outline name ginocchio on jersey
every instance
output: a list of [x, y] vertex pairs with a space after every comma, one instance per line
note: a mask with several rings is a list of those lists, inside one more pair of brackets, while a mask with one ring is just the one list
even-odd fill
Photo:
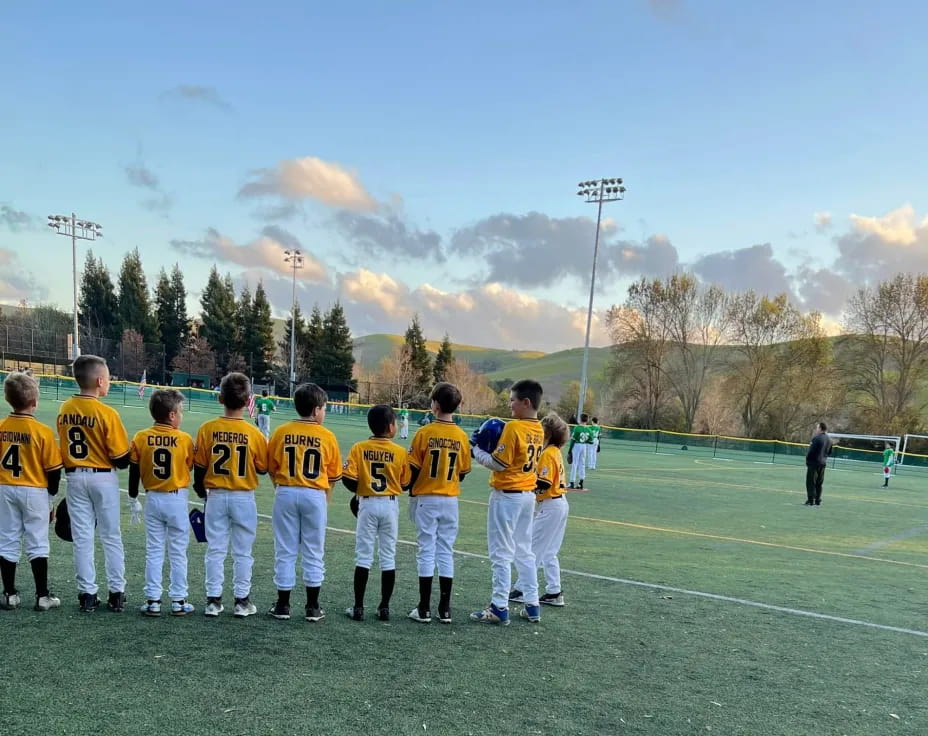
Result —
[[438, 437], [429, 438], [428, 445], [428, 449], [446, 449], [460, 451], [462, 448], [462, 442], [459, 440]]
[[31, 440], [32, 438], [30, 434], [16, 431], [0, 431], [0, 442], [6, 442], [23, 445], [27, 445], [31, 444]]
[[79, 426], [92, 428], [96, 426], [96, 417], [91, 415], [71, 414], [62, 414], [58, 416], [57, 424], [60, 426]]

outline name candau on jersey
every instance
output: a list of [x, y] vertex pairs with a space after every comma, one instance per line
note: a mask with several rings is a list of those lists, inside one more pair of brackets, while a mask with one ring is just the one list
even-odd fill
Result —
[[149, 435], [147, 438], [147, 445], [151, 447], [166, 447], [177, 448], [177, 436], [153, 435]]
[[222, 431], [214, 431], [212, 434], [212, 442], [219, 443], [248, 444], [248, 437], [246, 434], [238, 432]]
[[96, 417], [91, 415], [85, 415], [73, 413], [59, 415], [57, 423], [60, 426], [78, 426], [92, 428], [96, 426]]
[[0, 431], [0, 442], [7, 442], [22, 445], [30, 445], [32, 436], [28, 433], [13, 431]]
[[393, 463], [395, 456], [393, 452], [388, 450], [363, 450], [363, 459], [368, 462], [374, 462]]
[[429, 438], [428, 445], [428, 449], [446, 449], [458, 451], [462, 450], [462, 444], [460, 440], [438, 437]]
[[283, 444], [285, 445], [304, 446], [317, 448], [321, 448], [321, 442], [319, 437], [302, 435], [300, 434], [285, 434]]

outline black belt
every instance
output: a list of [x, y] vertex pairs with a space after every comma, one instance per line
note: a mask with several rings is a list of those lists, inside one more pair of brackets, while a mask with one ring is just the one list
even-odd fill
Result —
[[563, 498], [564, 498], [564, 494], [560, 494], [562, 495], [554, 496], [550, 497], [546, 499], [539, 499], [539, 503], [550, 500], [557, 500]]
[[500, 490], [500, 492], [507, 494], [519, 494], [524, 493], [527, 491], [517, 490], [507, 490], [497, 489], [495, 490]]
[[396, 500], [397, 496], [398, 495], [392, 494], [388, 495], [363, 495], [358, 497], [362, 499], [369, 498], [387, 498], [392, 500]]
[[66, 474], [71, 474], [77, 472], [79, 469], [81, 472], [104, 473], [112, 472], [113, 468], [94, 468], [76, 467], [71, 468], [66, 468], [65, 471]]
[[169, 490], [154, 490], [146, 489], [146, 493], [161, 493], [176, 494], [182, 489]]

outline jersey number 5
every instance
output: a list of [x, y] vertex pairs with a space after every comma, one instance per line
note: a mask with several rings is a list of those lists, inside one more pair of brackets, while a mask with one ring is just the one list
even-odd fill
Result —
[[371, 483], [370, 488], [375, 493], [383, 493], [387, 488], [387, 478], [383, 471], [385, 467], [385, 463], [371, 463], [370, 467]]

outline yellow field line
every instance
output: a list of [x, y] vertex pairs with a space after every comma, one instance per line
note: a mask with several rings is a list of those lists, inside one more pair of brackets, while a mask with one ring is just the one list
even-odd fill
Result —
[[[831, 551], [767, 542], [756, 540], [718, 535], [618, 521], [581, 516], [569, 515], [569, 519], [652, 531], [724, 541], [748, 544], [773, 548], [817, 554], [885, 563], [928, 570], [928, 565], [875, 557], [864, 555]], [[489, 506], [487, 502], [460, 498], [460, 502], [484, 506]]]

